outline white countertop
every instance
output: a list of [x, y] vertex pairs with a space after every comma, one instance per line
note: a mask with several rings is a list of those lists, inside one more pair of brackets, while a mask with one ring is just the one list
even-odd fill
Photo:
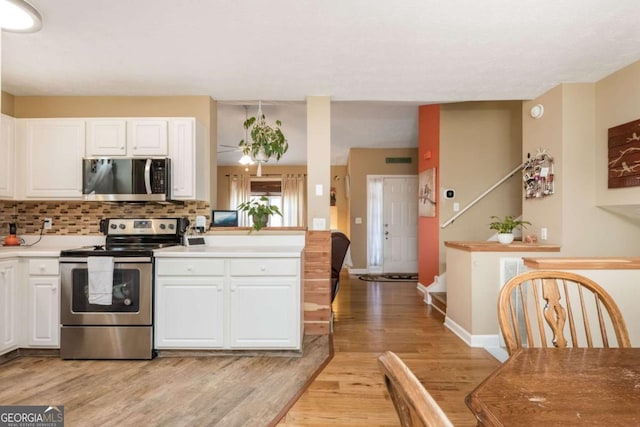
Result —
[[[61, 250], [77, 248], [85, 246], [91, 246], [95, 244], [104, 244], [105, 236], [43, 236], [41, 240], [36, 243], [38, 236], [22, 236], [27, 245], [13, 246], [0, 246], [0, 259], [19, 257], [59, 257]], [[32, 243], [34, 246], [27, 246]]]
[[166, 248], [155, 250], [153, 255], [157, 258], [191, 258], [195, 257], [210, 258], [220, 257], [231, 258], [262, 257], [262, 258], [279, 257], [300, 257], [305, 246], [229, 246], [225, 247], [205, 246], [175, 246]]

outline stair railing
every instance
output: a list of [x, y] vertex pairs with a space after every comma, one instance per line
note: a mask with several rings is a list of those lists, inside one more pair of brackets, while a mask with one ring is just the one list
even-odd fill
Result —
[[459, 217], [463, 214], [492, 191], [519, 171], [523, 168], [525, 163], [522, 163], [519, 165], [506, 175], [476, 198], [468, 204], [447, 221], [441, 225], [442, 230], [452, 223]]

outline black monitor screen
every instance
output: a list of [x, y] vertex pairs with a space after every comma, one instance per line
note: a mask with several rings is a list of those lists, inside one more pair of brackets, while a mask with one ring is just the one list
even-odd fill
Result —
[[237, 210], [212, 210], [212, 227], [238, 227], [238, 214]]

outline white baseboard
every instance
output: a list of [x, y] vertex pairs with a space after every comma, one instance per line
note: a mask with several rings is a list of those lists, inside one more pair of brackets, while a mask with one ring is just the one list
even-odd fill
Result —
[[503, 363], [507, 360], [509, 356], [507, 351], [505, 348], [501, 347], [489, 347], [484, 349], [488, 352], [495, 358], [499, 361]]
[[447, 316], [445, 319], [445, 326], [466, 343], [468, 346], [476, 348], [499, 348], [499, 334], [491, 335], [472, 335], [462, 327]]

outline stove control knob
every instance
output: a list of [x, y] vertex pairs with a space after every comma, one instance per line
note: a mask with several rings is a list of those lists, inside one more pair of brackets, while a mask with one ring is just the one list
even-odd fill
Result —
[[169, 229], [173, 230], [175, 228], [174, 224], [170, 224], [168, 225]]
[[160, 229], [164, 230], [166, 228], [165, 224], [160, 224]]
[[117, 227], [117, 225], [112, 223], [111, 225], [110, 223], [110, 228], [112, 229], [116, 229]]
[[125, 227], [125, 224], [121, 223], [119, 226], [120, 229], [125, 229], [126, 225]]

